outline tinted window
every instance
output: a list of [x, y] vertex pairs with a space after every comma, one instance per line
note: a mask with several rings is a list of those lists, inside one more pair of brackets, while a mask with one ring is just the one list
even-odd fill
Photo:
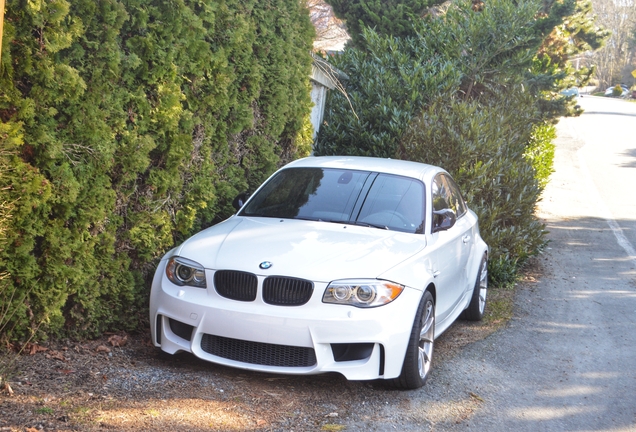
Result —
[[396, 230], [414, 233], [423, 232], [424, 210], [423, 200], [424, 194], [423, 184], [417, 180], [392, 175], [380, 174], [375, 179], [366, 197], [357, 220], [361, 222], [384, 226]]
[[311, 168], [290, 168], [280, 172], [267, 182], [238, 214], [244, 216], [253, 216], [358, 223], [407, 232], [415, 233], [423, 232], [424, 187], [422, 183], [411, 178], [351, 170]]
[[449, 208], [447, 201], [447, 194], [446, 185], [441, 175], [435, 176], [432, 186], [432, 205], [433, 211], [438, 211]]
[[457, 218], [459, 218], [464, 215], [467, 211], [467, 207], [458, 187], [454, 181], [450, 176], [445, 175], [444, 177], [448, 186], [450, 204], [452, 209], [456, 212]]
[[448, 176], [440, 173], [434, 180], [432, 187], [433, 210], [436, 211], [447, 209], [453, 210], [458, 218], [466, 214], [467, 208], [459, 190], [454, 181]]
[[295, 218], [321, 220], [349, 220], [355, 203], [370, 172], [333, 169], [307, 168], [290, 168], [280, 172], [267, 183], [253, 198], [240, 213], [241, 215], [283, 218]]

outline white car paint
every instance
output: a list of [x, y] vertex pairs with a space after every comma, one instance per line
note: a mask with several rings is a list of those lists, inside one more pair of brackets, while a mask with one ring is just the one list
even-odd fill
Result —
[[[446, 172], [434, 166], [395, 160], [358, 157], [312, 157], [293, 162], [282, 169], [307, 167], [342, 168], [399, 175], [417, 179], [425, 185], [424, 233], [410, 233], [362, 226], [285, 218], [244, 216], [236, 215], [195, 235], [167, 254], [157, 268], [151, 289], [150, 310], [151, 333], [154, 344], [167, 353], [186, 351], [211, 362], [250, 370], [292, 374], [309, 374], [337, 372], [352, 380], [391, 379], [400, 375], [418, 305], [425, 290], [431, 290], [436, 298], [436, 320], [435, 337], [440, 335], [470, 303], [481, 260], [488, 248], [479, 235], [476, 216], [470, 209], [450, 230], [432, 233], [431, 183], [434, 176]], [[315, 352], [315, 364], [307, 366], [285, 366], [239, 361], [206, 352], [201, 345], [205, 334], [243, 343], [250, 349], [284, 346], [307, 348]], [[367, 308], [322, 302], [329, 282], [347, 279], [378, 279], [400, 284], [405, 288], [394, 301], [380, 306]], [[313, 292], [308, 302], [298, 306], [283, 306], [268, 304], [261, 298], [264, 278], [274, 275], [313, 281]], [[237, 301], [219, 295], [213, 284], [215, 271], [234, 270], [254, 274], [258, 281], [258, 294], [254, 301]], [[166, 264], [173, 255], [199, 263], [205, 270], [207, 288], [175, 285], [166, 275]], [[370, 344], [370, 352], [361, 359], [336, 361], [333, 344]], [[183, 331], [174, 332], [169, 320], [187, 325]], [[258, 266], [266, 260], [273, 266], [265, 271]]]

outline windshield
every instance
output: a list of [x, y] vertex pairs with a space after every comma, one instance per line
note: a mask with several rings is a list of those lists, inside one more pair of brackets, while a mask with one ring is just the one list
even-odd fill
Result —
[[249, 201], [238, 215], [294, 219], [303, 219], [330, 222], [357, 224], [414, 233], [423, 231], [424, 188], [422, 183], [414, 179], [398, 176], [353, 170], [312, 168], [289, 168], [280, 172], [270, 179]]

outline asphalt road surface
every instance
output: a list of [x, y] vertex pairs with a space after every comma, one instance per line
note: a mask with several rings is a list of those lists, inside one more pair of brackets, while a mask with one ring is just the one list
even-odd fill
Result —
[[472, 346], [447, 364], [439, 366], [449, 373], [459, 373], [467, 383], [466, 388], [484, 401], [467, 420], [457, 425], [456, 430], [493, 431], [636, 431], [636, 104], [618, 100], [585, 96], [579, 100], [586, 113], [578, 118], [563, 119], [559, 124], [554, 172], [539, 209], [548, 226], [550, 245], [543, 258], [545, 273], [534, 285], [521, 291], [516, 303], [515, 317], [508, 328]]

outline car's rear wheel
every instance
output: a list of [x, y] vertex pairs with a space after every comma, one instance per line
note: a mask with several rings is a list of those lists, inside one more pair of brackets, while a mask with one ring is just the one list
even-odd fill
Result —
[[435, 318], [435, 306], [433, 297], [430, 291], [426, 291], [423, 295], [418, 308], [412, 329], [400, 376], [391, 380], [391, 384], [396, 387], [403, 389], [415, 389], [424, 385], [429, 375], [431, 369], [434, 346]]
[[487, 256], [484, 254], [481, 261], [477, 275], [475, 284], [470, 302], [467, 308], [462, 313], [460, 317], [462, 319], [473, 321], [479, 321], [483, 318], [485, 309], [488, 286], [488, 273]]

